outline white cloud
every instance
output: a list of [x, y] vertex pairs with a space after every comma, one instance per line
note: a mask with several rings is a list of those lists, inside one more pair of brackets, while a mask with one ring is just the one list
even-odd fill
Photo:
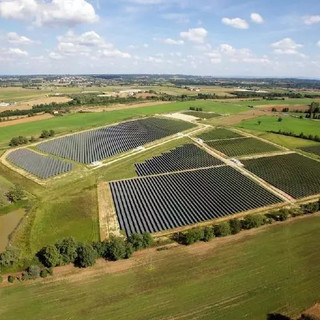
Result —
[[61, 60], [63, 57], [59, 54], [55, 52], [50, 52], [49, 54], [49, 58], [53, 59], [54, 60]]
[[33, 41], [27, 37], [18, 35], [16, 32], [9, 32], [7, 35], [7, 39], [9, 43], [18, 44], [29, 44], [33, 43]]
[[320, 15], [313, 15], [309, 16], [306, 16], [303, 18], [304, 22], [306, 25], [310, 25], [320, 23]]
[[320, 49], [320, 39], [317, 43], [317, 45]]
[[[66, 34], [58, 37], [57, 52], [55, 53], [61, 56], [89, 56], [93, 59], [97, 58], [97, 56], [101, 56], [115, 58], [130, 58], [131, 56], [129, 53], [120, 51], [120, 50], [115, 48], [113, 44], [106, 42], [99, 34], [94, 31], [87, 32], [77, 35], [74, 32], [70, 31]], [[57, 58], [55, 56], [50, 58]]]
[[192, 28], [185, 32], [181, 32], [180, 35], [183, 38], [193, 42], [202, 43], [205, 41], [205, 37], [206, 38], [208, 33], [207, 30], [201, 27], [202, 28]]
[[157, 63], [161, 63], [164, 61], [160, 58], [154, 57], [151, 56], [149, 57], [145, 60], [146, 62]]
[[176, 45], [183, 45], [184, 43], [184, 41], [182, 40], [177, 40], [170, 38], [166, 38], [168, 39], [164, 39], [163, 41], [165, 44]]
[[188, 23], [190, 20], [189, 16], [187, 14], [181, 13], [167, 13], [162, 15], [162, 18], [168, 20], [178, 23]]
[[297, 43], [290, 38], [285, 38], [277, 42], [271, 44], [271, 48], [272, 46], [274, 48], [274, 52], [278, 54], [283, 54], [298, 55], [302, 56], [301, 52], [300, 54], [298, 50], [298, 49], [303, 47], [303, 45]]
[[8, 19], [13, 19], [25, 21], [32, 21], [36, 26], [49, 25], [58, 25], [62, 24], [69, 25], [73, 25], [81, 23], [92, 23], [97, 21], [98, 17], [95, 12], [94, 8], [90, 3], [85, 0], [51, 0], [47, 1], [37, 0], [3, 0], [0, 4], [0, 17]]
[[9, 48], [9, 52], [10, 54], [14, 54], [14, 55], [23, 57], [24, 55], [24, 57], [28, 56], [28, 52], [20, 49], [18, 48]]
[[250, 16], [252, 21], [259, 24], [264, 23], [264, 20], [262, 16], [258, 13], [251, 13], [251, 15]]
[[227, 18], [223, 18], [222, 21], [223, 24], [230, 26], [234, 28], [243, 29], [248, 29], [249, 27], [249, 25], [246, 20], [239, 18], [231, 18], [233, 19]]

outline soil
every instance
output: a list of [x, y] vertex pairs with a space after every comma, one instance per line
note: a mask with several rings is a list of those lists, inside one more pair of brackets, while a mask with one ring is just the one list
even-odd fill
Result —
[[14, 125], [26, 123], [49, 119], [54, 117], [53, 115], [49, 114], [43, 114], [39, 115], [36, 115], [32, 117], [26, 117], [18, 119], [7, 121], [0, 122], [0, 128], [3, 127], [12, 126]]

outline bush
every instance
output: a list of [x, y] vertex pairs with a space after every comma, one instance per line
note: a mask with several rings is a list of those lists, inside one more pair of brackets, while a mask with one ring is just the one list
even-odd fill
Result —
[[16, 185], [8, 191], [6, 195], [6, 196], [10, 202], [15, 203], [21, 200], [25, 197], [25, 194], [21, 186], [20, 185]]
[[17, 278], [11, 275], [8, 276], [8, 281], [9, 283], [13, 283], [15, 280]]
[[119, 237], [113, 237], [109, 240], [108, 245], [107, 255], [110, 260], [115, 261], [125, 258], [126, 254], [126, 244], [123, 238]]
[[3, 281], [3, 278], [0, 274], [0, 285]]
[[47, 267], [54, 267], [60, 264], [61, 260], [61, 257], [59, 252], [55, 245], [50, 245], [48, 246], [43, 248], [39, 251], [37, 255], [42, 264]]
[[182, 237], [182, 243], [186, 244], [184, 245], [189, 245], [194, 243], [198, 241], [203, 239], [204, 237], [204, 230], [203, 230], [199, 228], [193, 228], [195, 229], [191, 229], [185, 232]]
[[42, 269], [44, 270], [41, 270], [40, 275], [41, 278], [46, 278], [48, 275], [48, 271], [46, 269]]
[[318, 211], [319, 211], [319, 202], [312, 202], [314, 203], [310, 203], [302, 205], [301, 208], [303, 212], [303, 213], [307, 214], [314, 213]]
[[29, 276], [28, 273], [24, 272], [23, 274], [22, 272], [21, 280], [24, 281], [29, 280]]
[[293, 208], [295, 209], [290, 209], [290, 214], [293, 218], [294, 217], [300, 216], [304, 214], [302, 209], [300, 208]]
[[0, 266], [7, 267], [13, 266], [13, 265], [19, 261], [21, 254], [21, 250], [15, 247], [9, 247], [9, 248], [4, 251], [4, 252], [0, 254]]
[[153, 244], [153, 239], [150, 233], [143, 233], [143, 248], [151, 247]]
[[77, 243], [74, 238], [70, 237], [69, 238], [65, 238], [55, 244], [60, 256], [60, 260], [58, 264], [61, 265], [65, 265], [70, 263], [74, 263], [75, 260], [77, 256]]
[[131, 243], [126, 243], [126, 249], [124, 258], [127, 259], [131, 257], [134, 252], [134, 249]]
[[282, 210], [281, 210], [273, 212], [266, 214], [266, 217], [269, 218], [273, 219], [275, 221], [284, 221], [288, 219], [289, 215], [289, 211], [285, 209], [284, 209]]
[[214, 226], [214, 233], [216, 237], [223, 237], [231, 234], [231, 231], [230, 226], [228, 222], [223, 222]]
[[205, 227], [203, 230], [203, 237], [204, 238], [200, 239], [206, 242], [210, 241], [214, 236], [214, 232], [212, 227]]
[[240, 232], [242, 227], [241, 222], [239, 219], [235, 218], [230, 220], [229, 221], [229, 222], [231, 234], [236, 234]]
[[257, 215], [247, 215], [242, 221], [242, 228], [247, 230], [250, 229], [259, 227], [265, 224], [265, 217], [259, 214], [255, 214]]
[[139, 250], [144, 248], [144, 239], [142, 234], [133, 233], [128, 239], [128, 242], [131, 243], [134, 249], [135, 250]]
[[53, 268], [48, 268], [46, 269], [49, 275], [52, 276], [53, 274]]
[[90, 244], [80, 244], [77, 249], [77, 256], [75, 260], [75, 265], [79, 267], [84, 268], [94, 265], [97, 257], [97, 253], [96, 252]]
[[36, 265], [31, 265], [28, 269], [28, 274], [31, 279], [35, 279], [39, 277], [40, 275], [40, 267]]

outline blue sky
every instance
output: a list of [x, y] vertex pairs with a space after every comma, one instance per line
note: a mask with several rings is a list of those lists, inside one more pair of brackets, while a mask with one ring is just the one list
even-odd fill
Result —
[[89, 73], [175, 73], [218, 76], [296, 77], [320, 78], [320, 0], [200, 0], [196, 1], [192, 0], [0, 0], [0, 74]]

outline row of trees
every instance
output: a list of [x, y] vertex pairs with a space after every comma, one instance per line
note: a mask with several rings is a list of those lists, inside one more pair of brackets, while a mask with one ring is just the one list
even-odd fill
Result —
[[[9, 145], [10, 146], [14, 147], [16, 146], [28, 144], [29, 142], [32, 143], [36, 142], [38, 140], [33, 136], [32, 136], [28, 139], [27, 137], [21, 136], [17, 136], [19, 137], [14, 137], [10, 140]], [[46, 139], [54, 136], [55, 135], [55, 131], [53, 130], [43, 130], [39, 137], [39, 138], [44, 139]]]
[[259, 227], [266, 224], [271, 224], [276, 221], [285, 221], [290, 217], [294, 217], [305, 214], [310, 214], [319, 211], [319, 202], [312, 202], [307, 204], [303, 204], [300, 208], [294, 209], [283, 209], [265, 214], [260, 214], [248, 215], [241, 219], [236, 218], [216, 224], [212, 226], [208, 226], [201, 228], [194, 228], [184, 232], [180, 232], [174, 235], [174, 239], [180, 243], [187, 245], [190, 245], [198, 241], [202, 241], [206, 242], [216, 237], [222, 237], [239, 233], [242, 230], [247, 230]]
[[[296, 134], [292, 132], [288, 131], [283, 131], [280, 129], [277, 131], [271, 130], [267, 132], [278, 134], [282, 135], [295, 137], [303, 139], [315, 141], [320, 142], [320, 137], [317, 135], [310, 135], [312, 134], [307, 135], [302, 132], [300, 134]], [[280, 117], [279, 119], [281, 119]]]

